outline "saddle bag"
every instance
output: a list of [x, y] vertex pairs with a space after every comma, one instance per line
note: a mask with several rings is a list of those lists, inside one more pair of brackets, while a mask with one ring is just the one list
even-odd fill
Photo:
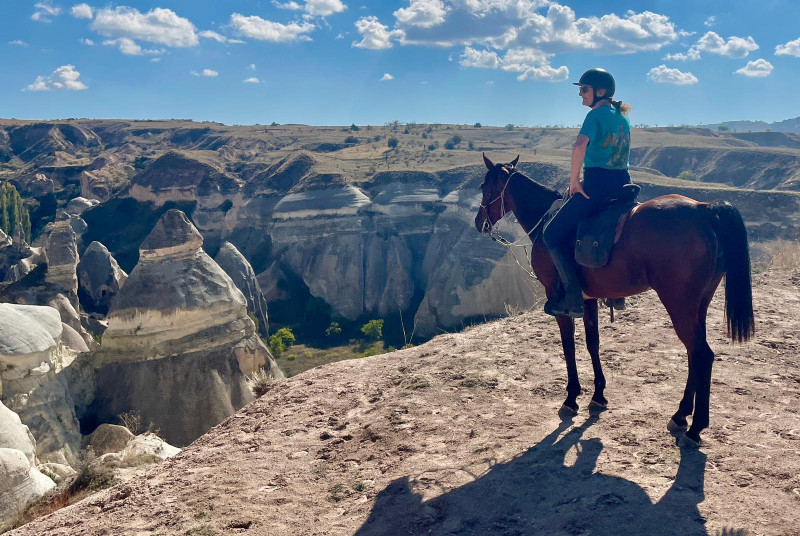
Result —
[[617, 237], [617, 230], [623, 216], [627, 214], [637, 204], [636, 199], [641, 187], [633, 183], [622, 187], [620, 193], [612, 199], [609, 199], [608, 204], [599, 212], [580, 222], [577, 231], [577, 237], [575, 245], [575, 258], [578, 264], [590, 268], [599, 268], [606, 265], [610, 257], [612, 249]]

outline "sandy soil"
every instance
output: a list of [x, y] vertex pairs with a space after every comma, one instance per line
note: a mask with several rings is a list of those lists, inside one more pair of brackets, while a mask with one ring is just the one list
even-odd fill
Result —
[[686, 379], [686, 356], [653, 292], [630, 299], [630, 307], [610, 325], [606, 314], [601, 321], [601, 353], [608, 381], [609, 410], [595, 417], [587, 412], [592, 382], [590, 359], [585, 351], [579, 354], [579, 370], [585, 388], [578, 417], [564, 422], [556, 415], [565, 395], [566, 374], [554, 321], [536, 311], [437, 338], [424, 345], [399, 352], [317, 368], [280, 383], [267, 394], [215, 428], [176, 457], [134, 479], [11, 533], [21, 535], [298, 535], [640, 535], [800, 535], [800, 323], [800, 272], [772, 272], [754, 276], [757, 337], [749, 345], [733, 346], [724, 340], [720, 291], [709, 316], [710, 344], [717, 353], [712, 386], [711, 424], [700, 450], [679, 450], [665, 425], [677, 406]]

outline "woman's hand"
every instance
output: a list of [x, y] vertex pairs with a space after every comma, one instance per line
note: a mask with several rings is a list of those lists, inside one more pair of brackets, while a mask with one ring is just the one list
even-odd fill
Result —
[[587, 199], [591, 198], [584, 191], [582, 186], [582, 182], [578, 180], [574, 181], [570, 180], [569, 193], [570, 197], [578, 193], [582, 195]]

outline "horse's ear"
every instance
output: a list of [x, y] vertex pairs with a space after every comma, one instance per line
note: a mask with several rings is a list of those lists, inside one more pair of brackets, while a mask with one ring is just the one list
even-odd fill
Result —
[[485, 165], [489, 171], [493, 170], [495, 166], [493, 162], [491, 162], [491, 160], [486, 157], [485, 153], [482, 153], [483, 158]]
[[513, 167], [517, 167], [516, 166], [518, 163], [520, 156], [519, 154], [511, 163], [512, 168]]

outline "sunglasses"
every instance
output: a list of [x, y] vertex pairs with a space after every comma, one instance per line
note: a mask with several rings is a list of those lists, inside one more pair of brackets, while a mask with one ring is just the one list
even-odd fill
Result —
[[580, 92], [580, 94], [587, 94], [592, 89], [591, 86], [580, 86], [579, 90]]

